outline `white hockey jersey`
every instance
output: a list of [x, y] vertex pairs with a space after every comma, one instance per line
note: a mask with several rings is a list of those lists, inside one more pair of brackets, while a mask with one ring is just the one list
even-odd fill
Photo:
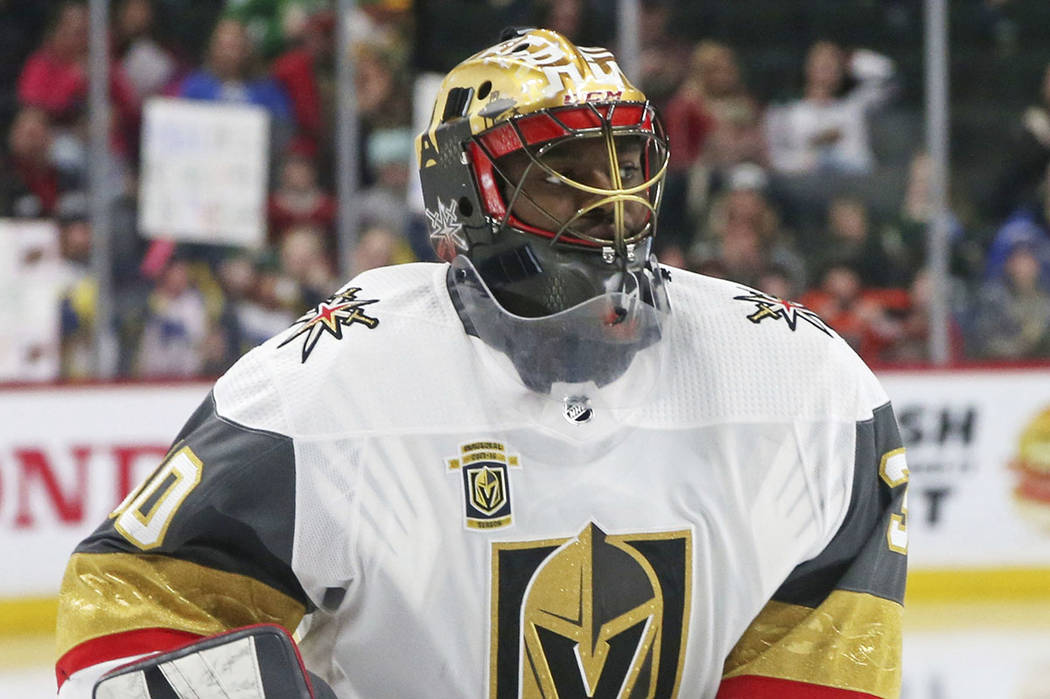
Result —
[[108, 662], [252, 623], [275, 622], [296, 629], [306, 664], [346, 699], [386, 697], [891, 697], [900, 690], [900, 618], [906, 561], [906, 464], [892, 410], [876, 379], [841, 339], [810, 312], [735, 284], [673, 269], [668, 291], [675, 317], [665, 335], [670, 359], [646, 405], [620, 414], [594, 407], [584, 419], [490, 369], [493, 350], [465, 332], [446, 287], [446, 265], [421, 263], [368, 271], [280, 335], [245, 355], [225, 376], [179, 435], [163, 465], [73, 554], [60, 603], [59, 680], [71, 677], [61, 696], [77, 696]]

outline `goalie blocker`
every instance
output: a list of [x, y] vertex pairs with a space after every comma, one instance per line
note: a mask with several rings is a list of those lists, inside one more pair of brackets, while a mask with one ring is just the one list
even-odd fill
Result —
[[336, 699], [335, 694], [325, 682], [306, 670], [294, 641], [283, 628], [275, 625], [257, 625], [238, 629], [198, 641], [169, 652], [155, 655], [120, 667], [106, 674], [95, 683], [93, 699], [176, 699], [205, 697], [209, 698], [266, 699]]

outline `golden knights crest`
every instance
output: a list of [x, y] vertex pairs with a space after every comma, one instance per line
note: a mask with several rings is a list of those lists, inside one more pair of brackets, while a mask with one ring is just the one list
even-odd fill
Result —
[[474, 529], [491, 529], [507, 526], [512, 522], [509, 468], [519, 466], [518, 456], [509, 454], [502, 443], [491, 441], [478, 441], [462, 445], [460, 457], [448, 459], [448, 469], [462, 473], [464, 493], [466, 527]]
[[691, 595], [691, 531], [609, 535], [591, 522], [575, 538], [525, 542], [494, 542], [492, 552], [492, 621], [490, 657], [490, 699], [575, 699], [584, 697], [621, 699], [673, 697], [677, 694], [685, 655]]

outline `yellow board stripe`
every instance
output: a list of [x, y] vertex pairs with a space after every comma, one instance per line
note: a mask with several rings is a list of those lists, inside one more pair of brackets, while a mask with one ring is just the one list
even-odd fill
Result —
[[48, 597], [46, 598], [28, 598], [0, 599], [0, 636], [39, 634], [45, 633], [54, 634], [56, 627], [58, 597]]
[[912, 634], [933, 633], [978, 633], [994, 630], [1036, 630], [1045, 632], [1050, 629], [1050, 605], [1044, 600], [1032, 600], [1010, 601], [986, 599], [980, 600], [940, 602], [929, 601], [907, 604], [904, 614], [904, 634], [906, 639]]
[[1031, 568], [1003, 568], [999, 569], [951, 569], [910, 571], [908, 575], [905, 603], [986, 600], [1050, 600], [1050, 568], [1039, 569]]

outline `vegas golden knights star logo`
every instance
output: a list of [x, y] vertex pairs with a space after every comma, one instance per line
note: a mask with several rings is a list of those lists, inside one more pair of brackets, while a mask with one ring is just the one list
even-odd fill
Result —
[[491, 529], [509, 525], [512, 521], [509, 472], [507, 468], [519, 466], [518, 456], [508, 453], [503, 443], [491, 441], [480, 441], [461, 445], [461, 456], [447, 460], [449, 470], [462, 472], [464, 492], [466, 527], [474, 529]]
[[490, 667], [490, 699], [623, 699], [672, 697], [678, 692], [686, 644], [691, 594], [692, 537], [689, 531], [609, 535], [591, 522], [574, 539], [494, 543], [492, 558], [492, 623]]

